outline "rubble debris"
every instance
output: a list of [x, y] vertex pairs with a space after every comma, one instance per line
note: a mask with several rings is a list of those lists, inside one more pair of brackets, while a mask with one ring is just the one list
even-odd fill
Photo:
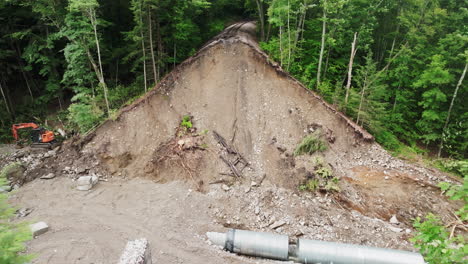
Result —
[[56, 177], [57, 176], [53, 173], [50, 173], [46, 175], [40, 177], [40, 179], [52, 179]]
[[138, 239], [132, 241], [128, 241], [124, 250], [119, 260], [118, 264], [152, 264], [151, 251], [148, 240], [144, 238]]
[[270, 225], [271, 230], [272, 229], [276, 229], [280, 227], [285, 225], [286, 223], [285, 221], [279, 220], [280, 221], [276, 221]]
[[401, 228], [396, 227], [392, 226], [388, 226], [388, 229], [396, 233], [399, 233], [403, 231], [403, 229]]
[[[215, 131], [213, 131], [213, 135], [215, 139], [224, 149], [227, 153], [229, 155], [234, 156], [234, 161], [230, 161], [227, 157], [221, 154], [219, 156], [222, 161], [229, 167], [232, 172], [232, 174], [239, 178], [242, 177], [242, 172], [245, 168], [249, 167], [250, 163], [232, 146], [229, 145], [226, 141], [220, 134]], [[241, 164], [241, 169], [237, 168], [238, 164]]]
[[77, 190], [83, 191], [87, 191], [91, 189], [92, 189], [92, 187], [98, 183], [99, 179], [99, 177], [95, 175], [91, 176], [83, 176], [77, 179]]
[[238, 171], [234, 164], [233, 164], [229, 161], [222, 155], [219, 156], [224, 163], [230, 168], [232, 172], [236, 177], [240, 178], [241, 176], [240, 172]]
[[28, 208], [21, 208], [16, 211], [16, 216], [19, 218], [25, 217], [29, 215], [33, 210], [34, 209]]
[[49, 226], [44, 222], [37, 222], [39, 223], [32, 224], [29, 226], [33, 236], [34, 237], [41, 235], [45, 233], [49, 230]]

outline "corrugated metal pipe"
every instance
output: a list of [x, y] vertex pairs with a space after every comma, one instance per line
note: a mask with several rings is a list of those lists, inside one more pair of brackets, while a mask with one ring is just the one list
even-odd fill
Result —
[[207, 236], [212, 243], [221, 246], [227, 251], [244, 255], [267, 258], [286, 261], [290, 260], [306, 264], [426, 264], [423, 258], [420, 254], [406, 251], [386, 249], [356, 245], [300, 239], [291, 243], [288, 236], [277, 234], [231, 229], [225, 233], [208, 232]]

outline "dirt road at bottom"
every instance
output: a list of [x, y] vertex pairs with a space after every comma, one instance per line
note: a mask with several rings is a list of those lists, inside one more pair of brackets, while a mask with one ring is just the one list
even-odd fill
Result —
[[208, 244], [204, 235], [206, 231], [215, 230], [208, 213], [208, 203], [203, 201], [203, 194], [193, 192], [182, 183], [156, 184], [150, 181], [137, 179], [129, 181], [115, 180], [109, 183], [102, 182], [90, 192], [82, 192], [75, 190], [70, 179], [60, 178], [49, 181], [37, 180], [26, 185], [11, 197], [11, 201], [19, 207], [27, 207], [35, 209], [30, 215], [21, 219], [29, 222], [44, 221], [49, 224], [51, 230], [28, 243], [28, 252], [37, 255], [33, 263], [65, 264], [78, 263], [116, 263], [127, 241], [136, 238], [145, 237], [150, 241], [154, 260], [158, 263], [254, 263], [258, 262], [223, 252]]

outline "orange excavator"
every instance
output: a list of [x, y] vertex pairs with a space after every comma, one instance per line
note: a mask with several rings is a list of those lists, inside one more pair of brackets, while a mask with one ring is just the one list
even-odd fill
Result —
[[19, 140], [18, 130], [28, 128], [32, 128], [30, 134], [30, 138], [32, 142], [31, 147], [38, 148], [52, 148], [56, 142], [54, 133], [41, 127], [34, 123], [21, 123], [12, 125], [12, 131], [14, 139], [17, 141]]

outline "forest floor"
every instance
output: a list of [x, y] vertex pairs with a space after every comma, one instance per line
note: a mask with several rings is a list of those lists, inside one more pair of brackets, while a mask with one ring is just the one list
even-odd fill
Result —
[[[223, 251], [209, 243], [205, 234], [209, 231], [223, 232], [230, 228], [272, 232], [313, 239], [407, 250], [415, 250], [409, 240], [413, 233], [412, 222], [414, 218], [432, 212], [439, 214], [446, 223], [454, 220], [453, 211], [458, 205], [447, 200], [436, 186], [439, 181], [455, 181], [444, 173], [394, 158], [373, 141], [370, 135], [272, 63], [258, 48], [252, 36], [255, 28], [242, 22], [240, 27], [228, 29], [161, 81], [159, 85], [138, 101], [124, 109], [116, 120], [106, 122], [95, 131], [87, 141], [71, 139], [55, 150], [16, 149], [7, 145], [0, 147], [0, 168], [11, 162], [21, 162], [26, 169], [22, 177], [10, 179], [15, 190], [9, 200], [17, 207], [33, 210], [15, 221], [46, 221], [51, 229], [29, 242], [27, 251], [37, 256], [32, 263], [116, 263], [127, 241], [144, 237], [150, 242], [153, 263], [274, 263], [274, 261], [238, 256]], [[339, 181], [340, 192], [300, 191], [298, 187], [316, 171], [311, 160], [321, 159]], [[327, 150], [313, 155], [296, 156], [292, 153], [304, 137], [315, 131], [322, 131]], [[78, 177], [95, 174], [100, 180], [89, 192], [75, 189]], [[248, 161], [237, 178], [221, 158], [242, 158]], [[191, 130], [181, 127], [181, 116], [192, 114]], [[215, 131], [226, 138], [223, 146]], [[56, 177], [50, 179], [40, 178], [51, 173]]]

